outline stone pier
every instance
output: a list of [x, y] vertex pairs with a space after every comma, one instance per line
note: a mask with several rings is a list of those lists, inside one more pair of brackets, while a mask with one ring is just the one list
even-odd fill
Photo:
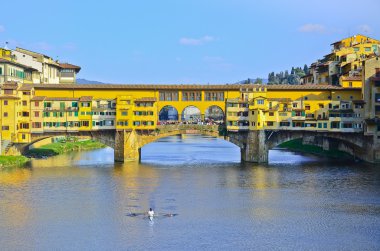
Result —
[[246, 141], [241, 149], [241, 160], [247, 162], [264, 163], [268, 162], [268, 151], [269, 151], [268, 147], [266, 143], [266, 134], [264, 130], [261, 130], [257, 131], [248, 131]]
[[140, 159], [140, 155], [141, 149], [140, 151], [139, 137], [136, 132], [135, 130], [119, 130], [116, 132], [115, 139], [114, 159], [116, 162], [135, 161], [139, 161]]

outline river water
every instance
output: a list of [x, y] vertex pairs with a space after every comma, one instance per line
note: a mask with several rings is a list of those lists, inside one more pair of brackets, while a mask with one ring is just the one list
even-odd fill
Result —
[[[0, 171], [0, 250], [221, 250], [380, 250], [380, 167], [361, 163], [343, 163], [322, 158], [297, 154], [282, 150], [271, 150], [268, 165], [240, 164], [240, 151], [236, 146], [217, 138], [192, 135], [184, 135], [165, 138], [142, 148], [142, 163], [113, 164], [113, 150], [109, 148], [83, 152], [77, 152], [42, 160], [33, 160], [27, 168]], [[152, 206], [158, 216], [152, 222], [139, 214], [147, 211]], [[167, 213], [179, 214], [174, 217], [163, 217]], [[131, 212], [138, 216], [130, 217]]]

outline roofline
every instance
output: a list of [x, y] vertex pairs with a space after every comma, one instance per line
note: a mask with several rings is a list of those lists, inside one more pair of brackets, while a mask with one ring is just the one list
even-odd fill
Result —
[[358, 34], [347, 37], [335, 42], [329, 45], [333, 45], [342, 41], [343, 40], [356, 36], [358, 36], [358, 35], [366, 37], [377, 41], [380, 43], [380, 40], [375, 39], [371, 37], [358, 33]]
[[38, 90], [39, 89], [50, 89], [63, 90], [67, 89], [78, 90], [82, 89], [83, 90], [89, 89], [100, 90], [106, 90], [110, 89], [119, 90], [206, 90], [204, 91], [213, 90], [218, 90], [222, 91], [233, 90], [240, 91], [241, 88], [256, 88], [265, 87], [269, 90], [295, 90], [293, 91], [301, 90], [332, 90], [357, 90], [362, 88], [344, 88], [339, 86], [325, 85], [260, 85], [238, 85], [234, 84], [228, 85], [229, 84], [221, 85], [159, 85], [149, 84], [151, 85], [143, 84], [34, 84], [33, 87]]
[[53, 58], [49, 56], [38, 52], [33, 51], [19, 47], [16, 47], [16, 52], [18, 48], [19, 49], [30, 52], [36, 54], [46, 57], [51, 58], [51, 59]]
[[[13, 64], [13, 65], [21, 67], [25, 69], [29, 69], [33, 71], [38, 71], [38, 70], [29, 66], [19, 63], [12, 61], [2, 58], [0, 58], [0, 63], [6, 63]], [[1, 62], [1, 60], [5, 61], [7, 62]]]

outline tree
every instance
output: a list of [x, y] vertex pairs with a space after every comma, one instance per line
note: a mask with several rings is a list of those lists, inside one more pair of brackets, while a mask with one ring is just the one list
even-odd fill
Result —
[[260, 78], [256, 78], [255, 82], [253, 83], [256, 84], [263, 84], [263, 80]]
[[288, 78], [289, 75], [288, 70], [285, 70], [285, 73], [284, 77], [287, 78]]
[[300, 84], [300, 78], [299, 76], [295, 74], [291, 74], [288, 79], [288, 83], [292, 85]]
[[305, 63], [303, 70], [306, 76], [307, 75], [309, 74], [309, 69], [307, 65]]

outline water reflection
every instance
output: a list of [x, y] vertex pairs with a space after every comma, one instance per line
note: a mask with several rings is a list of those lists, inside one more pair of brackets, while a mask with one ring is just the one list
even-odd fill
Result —
[[[28, 168], [0, 171], [0, 241], [3, 250], [32, 250], [71, 249], [110, 250], [181, 249], [185, 247], [189, 249], [310, 249], [315, 250], [326, 249], [375, 250], [380, 248], [380, 173], [379, 168], [361, 163], [344, 163], [278, 150], [271, 151], [269, 165], [240, 164], [240, 149], [229, 143], [212, 137], [186, 136], [166, 138], [142, 148], [142, 163], [113, 163], [113, 150], [109, 148], [86, 152], [72, 153], [43, 160], [33, 160]], [[158, 213], [179, 213], [178, 217], [154, 220], [154, 224], [137, 217], [126, 217], [128, 213], [145, 212], [151, 206]]]

